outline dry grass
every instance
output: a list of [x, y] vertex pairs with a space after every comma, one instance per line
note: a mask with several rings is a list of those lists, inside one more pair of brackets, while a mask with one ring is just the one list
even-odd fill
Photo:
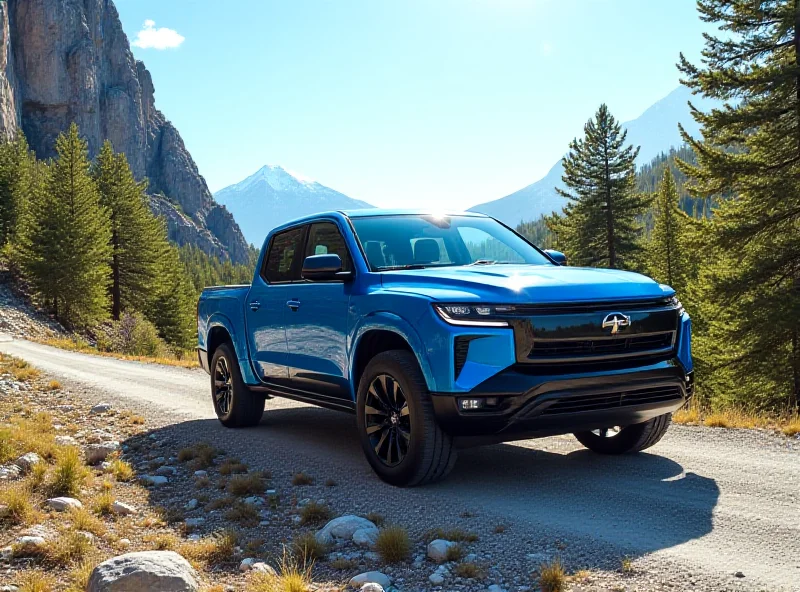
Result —
[[507, 531], [507, 526], [504, 524], [497, 524], [494, 528], [494, 533], [497, 534], [501, 534]]
[[457, 562], [461, 561], [466, 554], [464, 547], [460, 544], [456, 543], [457, 544], [452, 545], [447, 548], [445, 556], [447, 562]]
[[258, 525], [259, 521], [259, 513], [255, 506], [239, 501], [238, 501], [224, 513], [224, 518], [227, 520], [236, 522], [245, 527], [254, 527]]
[[232, 496], [227, 496], [220, 498], [216, 498], [210, 501], [205, 507], [205, 511], [210, 511], [217, 510], [229, 507], [236, 503], [237, 499]]
[[324, 484], [327, 487], [333, 487], [337, 486], [337, 482], [333, 479], [331, 478], [327, 478]]
[[71, 521], [73, 529], [83, 531], [89, 532], [97, 536], [104, 536], [106, 533], [106, 528], [104, 523], [94, 515], [84, 508], [70, 508], [67, 515]]
[[800, 414], [788, 411], [783, 413], [771, 414], [734, 407], [716, 410], [707, 410], [694, 402], [673, 414], [673, 421], [678, 424], [699, 425], [714, 428], [745, 429], [772, 429], [780, 432], [790, 437], [800, 433]]
[[327, 555], [328, 550], [327, 546], [317, 541], [314, 532], [309, 531], [300, 534], [295, 537], [292, 542], [292, 552], [295, 557], [304, 564], [308, 564], [315, 560], [323, 558]]
[[623, 574], [629, 575], [634, 572], [633, 562], [631, 558], [627, 556], [623, 556], [620, 561], [620, 569]]
[[566, 588], [566, 575], [562, 564], [559, 558], [556, 558], [548, 563], [542, 564], [539, 571], [539, 585], [542, 592], [563, 592]]
[[371, 512], [366, 515], [366, 519], [370, 521], [377, 526], [380, 527], [384, 524], [385, 518], [380, 514], [375, 512]]
[[408, 533], [405, 528], [398, 526], [390, 526], [380, 530], [376, 542], [375, 549], [385, 563], [397, 563], [407, 560], [411, 552], [411, 542]]
[[800, 415], [796, 415], [788, 420], [786, 424], [781, 427], [781, 430], [784, 435], [791, 437], [793, 437], [800, 434]]
[[28, 382], [38, 378], [42, 374], [39, 370], [32, 367], [26, 361], [19, 359], [14, 359], [11, 364], [7, 367], [8, 371], [14, 376], [15, 380], [22, 382]]
[[125, 360], [129, 360], [163, 365], [174, 366], [185, 368], [194, 368], [199, 366], [197, 359], [193, 355], [166, 357], [158, 357], [136, 356], [110, 352], [102, 352], [82, 341], [68, 338], [49, 338], [38, 340], [38, 343], [65, 350]]
[[38, 521], [42, 514], [36, 510], [32, 502], [30, 491], [24, 483], [17, 483], [4, 490], [0, 495], [0, 502], [7, 506], [5, 521], [17, 525], [30, 525]]
[[92, 573], [98, 562], [91, 559], [86, 559], [82, 561], [71, 570], [69, 574], [69, 579], [73, 586], [72, 589], [81, 591], [86, 590]]
[[340, 557], [329, 562], [328, 566], [335, 570], [346, 571], [352, 571], [356, 569], [359, 565], [357, 561], [350, 559], [346, 559]]
[[301, 565], [293, 556], [284, 554], [277, 575], [262, 573], [253, 574], [245, 589], [248, 592], [307, 592], [312, 583], [311, 576], [311, 565], [305, 564]]
[[454, 528], [448, 529], [436, 528], [426, 532], [423, 537], [426, 543], [429, 543], [434, 540], [441, 539], [456, 542], [472, 543], [478, 541], [479, 537], [475, 534], [460, 528]]
[[327, 505], [312, 501], [300, 508], [299, 514], [301, 519], [301, 524], [305, 525], [314, 524], [319, 524], [323, 522], [326, 522], [332, 518], [332, 511]]
[[464, 562], [462, 563], [458, 563], [454, 568], [454, 574], [458, 577], [468, 579], [481, 579], [484, 577], [484, 573], [480, 566], [472, 562]]
[[77, 495], [89, 475], [89, 471], [83, 463], [79, 449], [71, 446], [64, 448], [58, 456], [50, 485], [50, 491], [53, 496], [72, 496]]
[[216, 565], [231, 561], [234, 555], [238, 539], [237, 534], [231, 530], [227, 530], [222, 532], [216, 533], [197, 542], [185, 543], [179, 547], [179, 552], [189, 559], [206, 563], [210, 565]]
[[104, 490], [93, 499], [93, 509], [96, 514], [100, 516], [107, 516], [112, 515], [113, 511], [112, 509], [115, 499], [112, 491]]
[[88, 557], [94, 550], [93, 544], [87, 536], [75, 530], [66, 530], [58, 535], [55, 539], [49, 540], [45, 548], [44, 555], [47, 562], [53, 565], [60, 566], [67, 566], [82, 561]]
[[29, 571], [20, 575], [18, 579], [19, 584], [18, 588], [19, 592], [53, 592], [56, 588], [56, 583], [54, 578], [48, 574], [40, 571]]
[[294, 475], [292, 479], [292, 485], [297, 486], [305, 486], [314, 484], [314, 479], [310, 476], [302, 472], [299, 472]]
[[111, 462], [107, 470], [107, 472], [113, 475], [117, 482], [131, 482], [135, 477], [135, 472], [133, 468], [129, 463], [118, 458], [114, 458]]
[[48, 390], [53, 391], [58, 390], [62, 388], [62, 386], [60, 382], [56, 380], [52, 380], [48, 382], [47, 388]]
[[[163, 551], [168, 550], [176, 550], [181, 546], [181, 542], [177, 535], [171, 532], [167, 532], [163, 533], [159, 533], [154, 535], [148, 535], [144, 537], [144, 540], [151, 545], [153, 550], [159, 550]], [[191, 543], [187, 543], [188, 546]]]
[[193, 446], [181, 449], [178, 454], [178, 461], [185, 462], [191, 461], [196, 470], [205, 469], [213, 465], [215, 457], [219, 456], [220, 452], [210, 445], [206, 443], [198, 443]]
[[262, 494], [266, 489], [266, 483], [263, 477], [260, 473], [253, 473], [251, 474], [234, 476], [227, 484], [227, 489], [228, 493], [238, 496], [245, 496]]
[[240, 461], [239, 459], [225, 459], [219, 466], [219, 473], [226, 476], [234, 474], [244, 474], [248, 472], [248, 466]]

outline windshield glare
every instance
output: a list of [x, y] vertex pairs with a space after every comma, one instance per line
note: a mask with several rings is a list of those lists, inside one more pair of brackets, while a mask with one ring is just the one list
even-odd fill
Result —
[[519, 236], [492, 218], [464, 216], [448, 216], [444, 217], [411, 215], [353, 217], [352, 222], [371, 269], [375, 271], [408, 268], [475, 265], [520, 264], [547, 265], [551, 263], [545, 256]]

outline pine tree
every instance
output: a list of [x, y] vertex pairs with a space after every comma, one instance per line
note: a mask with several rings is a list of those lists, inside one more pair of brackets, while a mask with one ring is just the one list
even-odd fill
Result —
[[686, 246], [686, 229], [689, 217], [679, 208], [679, 195], [674, 176], [666, 167], [654, 201], [654, 223], [652, 232], [646, 245], [646, 265], [648, 273], [655, 279], [672, 287], [681, 295], [685, 290], [690, 271], [690, 264]]
[[637, 241], [643, 228], [638, 219], [647, 209], [647, 197], [635, 191], [635, 160], [639, 150], [630, 145], [625, 146], [627, 135], [603, 103], [591, 121], [584, 126], [585, 138], [571, 141], [570, 152], [563, 158], [564, 174], [562, 178], [566, 188], [556, 190], [569, 200], [563, 215], [555, 214], [548, 218], [548, 225], [555, 234], [558, 246], [565, 251], [572, 264], [616, 268], [632, 267], [639, 247]]
[[50, 306], [59, 320], [76, 327], [89, 327], [108, 317], [108, 301], [107, 294], [110, 252], [110, 227], [108, 213], [101, 205], [97, 188], [89, 173], [90, 166], [86, 141], [80, 137], [77, 125], [72, 124], [68, 132], [60, 135], [56, 142], [57, 159], [47, 166], [41, 164], [36, 167], [31, 194], [20, 228], [17, 250], [21, 267], [25, 276], [36, 295], [43, 303]]
[[149, 320], [157, 327], [162, 338], [179, 350], [188, 350], [194, 345], [196, 334], [195, 313], [197, 300], [197, 295], [180, 259], [177, 248], [164, 241], [160, 249], [157, 280], [146, 314]]
[[703, 140], [682, 133], [697, 155], [698, 165], [681, 164], [683, 169], [693, 179], [692, 192], [698, 196], [727, 197], [713, 211], [710, 242], [715, 252], [714, 262], [700, 276], [713, 311], [706, 315], [709, 339], [717, 345], [707, 348], [708, 364], [715, 372], [719, 396], [728, 396], [721, 387], [730, 388], [738, 399], [782, 408], [788, 404], [800, 408], [800, 2], [793, 0], [758, 2], [750, 0], [698, 0], [701, 19], [720, 27], [720, 35], [707, 34], [701, 65], [693, 65], [682, 56], [679, 66], [686, 83], [696, 92], [725, 101], [727, 106], [707, 113], [692, 111], [702, 128]]
[[112, 318], [118, 321], [123, 310], [130, 309], [144, 311], [151, 297], [159, 270], [159, 252], [166, 240], [163, 224], [150, 210], [145, 192], [146, 184], [136, 181], [124, 154], [115, 154], [110, 142], [105, 141], [92, 170], [99, 189], [101, 203], [109, 212], [111, 224], [111, 285], [110, 289]]
[[30, 178], [33, 159], [24, 135], [20, 134], [17, 139], [0, 145], [0, 247], [5, 246], [11, 238], [16, 229], [20, 208], [25, 199]]

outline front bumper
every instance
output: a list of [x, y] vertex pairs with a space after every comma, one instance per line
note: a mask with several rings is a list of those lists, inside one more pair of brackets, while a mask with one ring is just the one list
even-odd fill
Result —
[[[516, 365], [495, 375], [467, 393], [432, 393], [432, 399], [437, 420], [443, 428], [456, 438], [458, 445], [465, 446], [556, 435], [609, 427], [640, 423], [682, 407], [692, 395], [693, 377], [691, 372], [687, 373], [676, 358], [636, 368], [576, 374], [544, 375]], [[484, 407], [473, 410], [463, 410], [460, 404], [461, 399], [483, 399]]]

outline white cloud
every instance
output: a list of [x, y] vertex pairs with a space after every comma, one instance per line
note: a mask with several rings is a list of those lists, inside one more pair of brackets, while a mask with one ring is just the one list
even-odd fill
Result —
[[157, 28], [154, 20], [145, 20], [143, 29], [138, 32], [136, 38], [132, 43], [133, 46], [145, 49], [154, 49], [161, 50], [179, 47], [186, 39], [175, 30], [163, 27]]

